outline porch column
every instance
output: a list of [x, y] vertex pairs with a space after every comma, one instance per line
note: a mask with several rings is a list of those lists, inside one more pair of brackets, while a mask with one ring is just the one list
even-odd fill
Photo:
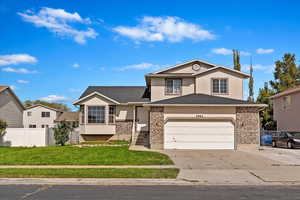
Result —
[[150, 148], [153, 149], [163, 149], [164, 145], [164, 107], [151, 107], [150, 110], [150, 134]]
[[134, 104], [132, 111], [133, 109], [133, 117], [132, 128], [131, 143], [133, 146], [135, 143], [135, 134], [136, 120], [136, 107]]

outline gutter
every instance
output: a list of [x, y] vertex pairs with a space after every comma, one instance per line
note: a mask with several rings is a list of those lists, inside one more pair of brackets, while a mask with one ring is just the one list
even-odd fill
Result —
[[161, 107], [170, 107], [174, 106], [183, 107], [191, 107], [195, 106], [210, 107], [264, 107], [262, 108], [269, 106], [265, 104], [143, 104], [143, 106], [148, 107], [158, 106]]

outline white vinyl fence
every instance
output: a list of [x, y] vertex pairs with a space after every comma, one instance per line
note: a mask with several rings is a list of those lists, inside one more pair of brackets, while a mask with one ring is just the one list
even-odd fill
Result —
[[6, 131], [5, 135], [0, 139], [0, 145], [3, 146], [47, 146], [47, 128], [7, 128]]
[[[7, 128], [4, 136], [0, 138], [0, 146], [10, 146], [14, 147], [19, 146], [29, 147], [34, 146], [53, 146], [55, 145], [54, 132], [52, 128]], [[68, 144], [78, 144], [79, 142], [79, 130], [77, 129], [73, 129], [75, 130], [70, 133], [70, 138], [69, 142], [66, 143]]]

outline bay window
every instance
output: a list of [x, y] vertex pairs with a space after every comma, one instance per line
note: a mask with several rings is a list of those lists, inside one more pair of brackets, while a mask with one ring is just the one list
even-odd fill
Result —
[[88, 123], [105, 123], [105, 106], [88, 106]]

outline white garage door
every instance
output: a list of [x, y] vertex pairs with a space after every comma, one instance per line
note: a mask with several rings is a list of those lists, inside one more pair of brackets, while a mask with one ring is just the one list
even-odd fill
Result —
[[234, 125], [229, 121], [196, 121], [176, 120], [172, 120], [165, 123], [164, 142], [164, 148], [167, 149], [234, 149]]

